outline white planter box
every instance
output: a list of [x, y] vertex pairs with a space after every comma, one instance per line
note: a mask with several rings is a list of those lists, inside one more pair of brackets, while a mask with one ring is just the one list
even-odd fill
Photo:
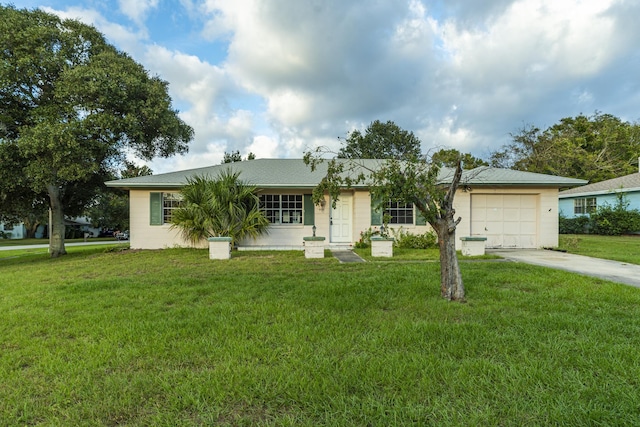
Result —
[[317, 237], [303, 237], [303, 239], [305, 258], [324, 258], [325, 242], [325, 237]]
[[485, 254], [485, 243], [487, 239], [486, 237], [472, 236], [474, 237], [461, 237], [462, 245], [461, 251], [462, 255], [467, 256], [480, 256]]
[[394, 238], [375, 237], [371, 237], [371, 253], [372, 257], [393, 257], [393, 248]]
[[231, 243], [232, 239], [229, 237], [213, 237], [208, 239], [209, 245], [209, 259], [231, 259]]

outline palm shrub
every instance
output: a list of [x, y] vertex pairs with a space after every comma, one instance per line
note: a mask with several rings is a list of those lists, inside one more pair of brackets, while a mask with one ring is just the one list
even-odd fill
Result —
[[228, 169], [223, 171], [214, 179], [204, 176], [197, 176], [188, 179], [187, 184], [181, 191], [183, 199], [182, 206], [173, 213], [172, 228], [179, 228], [184, 239], [194, 243], [210, 237], [231, 237], [234, 245], [239, 241], [248, 238], [255, 238], [267, 232], [269, 222], [260, 208], [255, 186], [250, 185], [240, 179], [239, 174]]

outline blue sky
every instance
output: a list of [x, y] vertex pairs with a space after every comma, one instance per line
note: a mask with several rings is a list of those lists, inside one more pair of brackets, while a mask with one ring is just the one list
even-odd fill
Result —
[[305, 150], [321, 145], [338, 149], [339, 139], [355, 128], [362, 129], [373, 120], [391, 120], [420, 137], [425, 151], [446, 147], [484, 157], [510, 140], [509, 135], [528, 123], [545, 128], [565, 117], [602, 111], [634, 122], [640, 118], [640, 25], [640, 2], [625, 0], [257, 0], [14, 0], [15, 7], [41, 8], [66, 18], [75, 18], [95, 26], [115, 45], [169, 83], [170, 93], [182, 118], [196, 130], [188, 155], [150, 162], [155, 173], [219, 164], [225, 151], [253, 152], [260, 158], [300, 158]]

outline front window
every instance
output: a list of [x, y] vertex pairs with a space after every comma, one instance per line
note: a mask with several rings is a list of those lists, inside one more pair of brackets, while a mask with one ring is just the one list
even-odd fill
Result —
[[414, 223], [413, 214], [413, 204], [411, 203], [389, 202], [387, 206], [384, 211], [384, 215], [389, 215], [389, 224], [407, 224], [411, 225]]
[[595, 212], [597, 207], [597, 202], [595, 197], [586, 198], [574, 199], [574, 214], [589, 214]]
[[260, 209], [264, 212], [266, 217], [271, 224], [302, 224], [303, 220], [303, 195], [271, 194], [262, 194], [259, 196], [260, 204]]
[[181, 207], [182, 203], [182, 195], [179, 193], [162, 193], [163, 205], [163, 223], [171, 223], [172, 221], [173, 212], [177, 209]]

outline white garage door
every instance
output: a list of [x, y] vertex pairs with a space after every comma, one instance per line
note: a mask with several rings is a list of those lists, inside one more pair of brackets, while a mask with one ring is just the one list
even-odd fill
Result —
[[486, 248], [537, 248], [537, 204], [538, 199], [537, 195], [518, 195], [510, 194], [506, 195], [494, 194], [471, 194], [471, 236], [487, 236]]

